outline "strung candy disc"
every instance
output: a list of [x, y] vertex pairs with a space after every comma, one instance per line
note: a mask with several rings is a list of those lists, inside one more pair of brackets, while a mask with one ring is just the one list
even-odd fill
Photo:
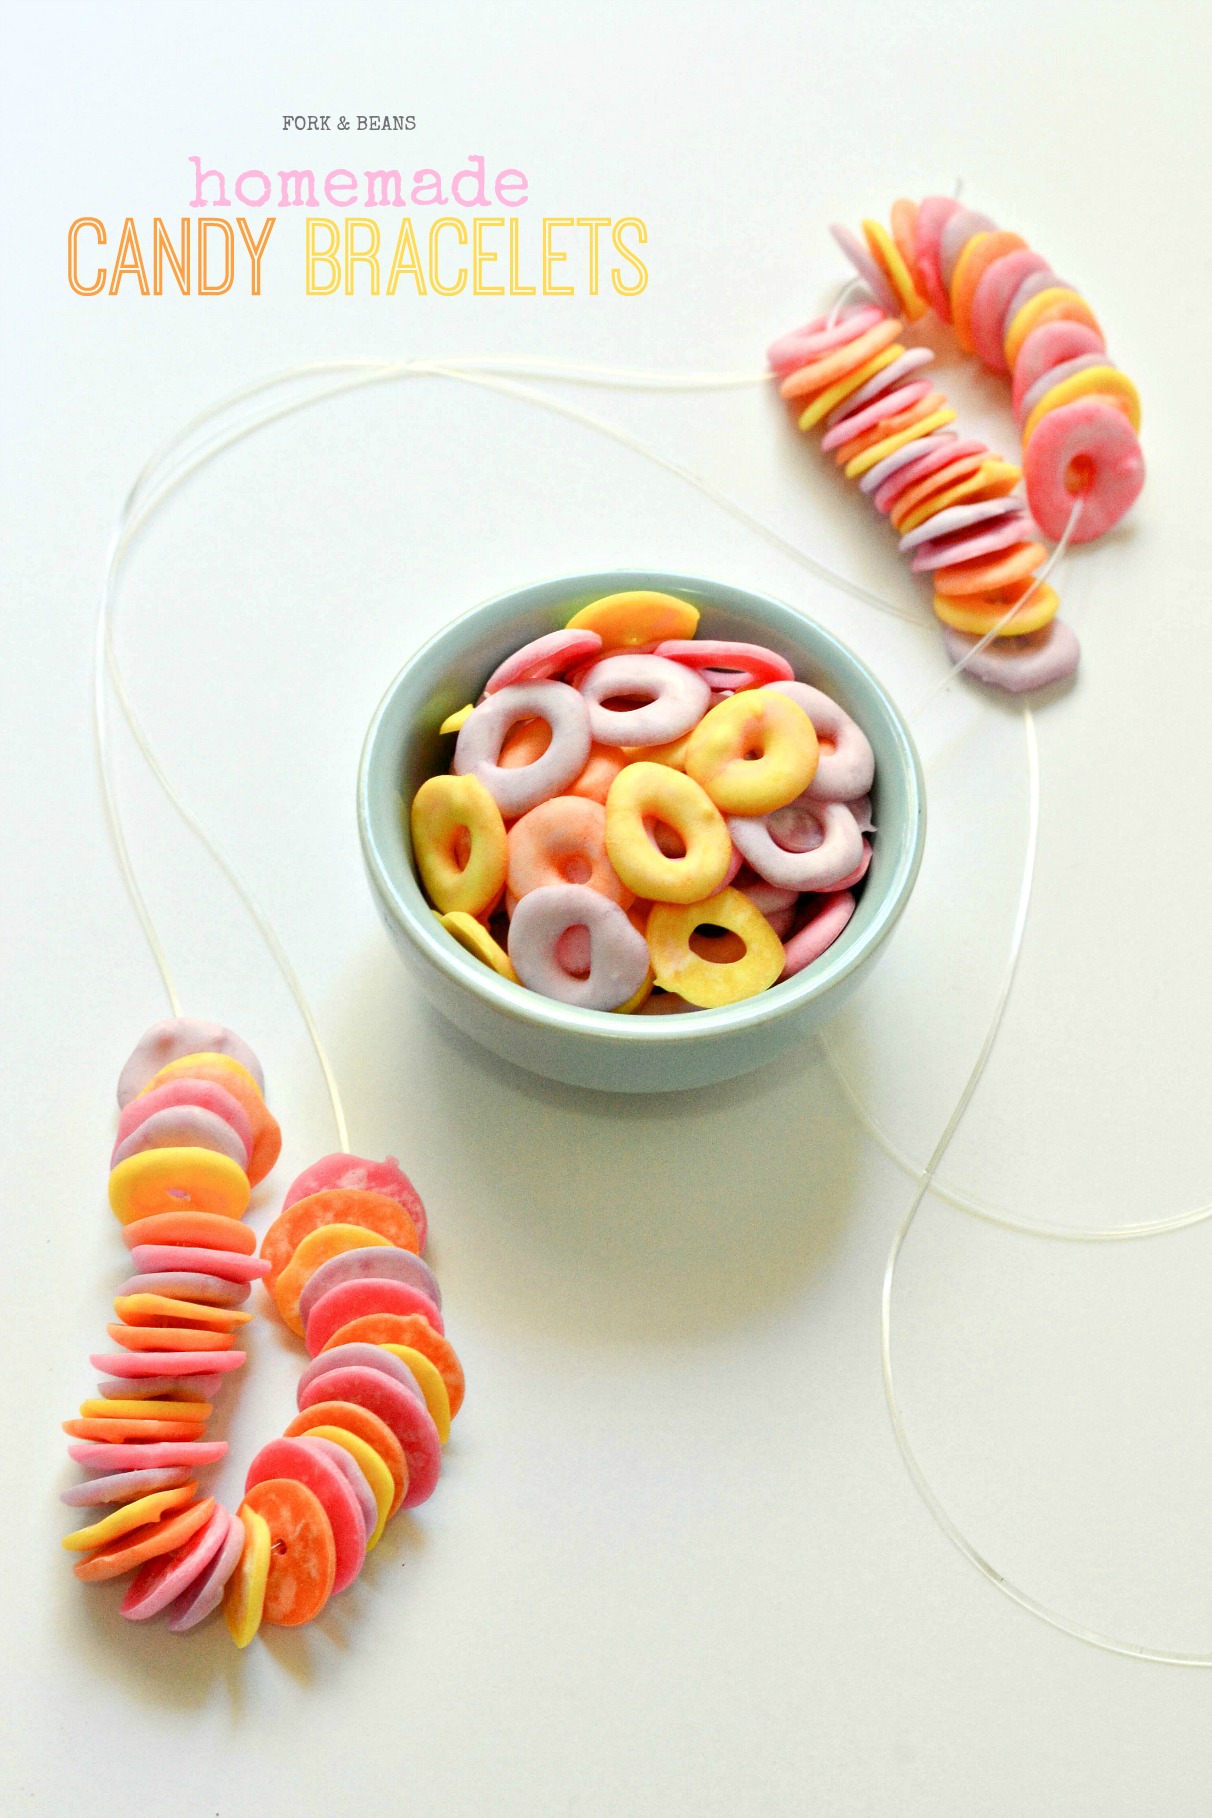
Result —
[[423, 1402], [405, 1391], [399, 1384], [379, 1372], [355, 1366], [335, 1370], [310, 1384], [299, 1396], [301, 1408], [326, 1404], [329, 1398], [353, 1402], [378, 1415], [393, 1430], [403, 1449], [408, 1465], [408, 1486], [403, 1505], [411, 1509], [428, 1499], [436, 1487], [441, 1467], [441, 1445], [434, 1422]]
[[332, 1333], [352, 1320], [368, 1314], [393, 1313], [404, 1315], [416, 1314], [428, 1320], [435, 1331], [442, 1333], [444, 1329], [441, 1313], [428, 1297], [410, 1283], [383, 1278], [369, 1277], [339, 1284], [332, 1288], [315, 1303], [307, 1320], [306, 1341], [309, 1355], [315, 1357]]
[[464, 1397], [465, 1383], [462, 1367], [453, 1348], [445, 1337], [437, 1333], [427, 1320], [416, 1315], [372, 1314], [355, 1319], [337, 1330], [322, 1347], [326, 1350], [335, 1349], [337, 1345], [351, 1342], [394, 1343], [410, 1345], [428, 1357], [442, 1376], [448, 1391], [452, 1418], [457, 1415]]
[[338, 1152], [322, 1157], [299, 1174], [292, 1183], [283, 1201], [283, 1212], [299, 1201], [323, 1190], [338, 1189], [368, 1191], [394, 1199], [411, 1218], [417, 1232], [419, 1248], [424, 1251], [427, 1235], [427, 1221], [423, 1203], [411, 1181], [391, 1155], [381, 1162]]
[[285, 1437], [268, 1442], [253, 1458], [246, 1476], [246, 1496], [256, 1486], [271, 1480], [288, 1479], [306, 1487], [322, 1506], [334, 1549], [333, 1577], [328, 1589], [335, 1594], [345, 1589], [360, 1572], [365, 1556], [365, 1532], [358, 1502], [343, 1473], [328, 1459], [296, 1437]]
[[76, 1576], [86, 1582], [98, 1582], [119, 1576], [150, 1559], [172, 1550], [183, 1543], [209, 1520], [215, 1508], [214, 1498], [207, 1498], [190, 1506], [124, 1534], [102, 1546], [72, 1568]]
[[119, 1472], [72, 1485], [60, 1493], [60, 1500], [70, 1507], [82, 1507], [129, 1502], [155, 1491], [174, 1488], [187, 1484], [190, 1479], [189, 1467], [179, 1466]]
[[225, 1588], [223, 1599], [225, 1619], [235, 1644], [240, 1648], [246, 1647], [258, 1631], [262, 1620], [271, 1554], [271, 1537], [269, 1525], [263, 1516], [245, 1500], [237, 1514], [243, 1533], [242, 1546], [237, 1565]]
[[297, 1201], [282, 1211], [266, 1233], [261, 1246], [261, 1257], [271, 1264], [267, 1284], [271, 1291], [299, 1245], [311, 1232], [330, 1224], [354, 1225], [376, 1232], [400, 1248], [418, 1252], [420, 1247], [417, 1231], [412, 1219], [397, 1201], [377, 1192], [348, 1189], [325, 1189]]
[[[419, 1387], [443, 1445], [448, 1441], [451, 1428], [450, 1400], [444, 1379], [430, 1358], [412, 1346], [385, 1341], [377, 1348], [395, 1356], [409, 1368]], [[324, 1355], [341, 1356], [360, 1347], [346, 1346], [328, 1354], [322, 1353], [320, 1361]]]
[[210, 1518], [183, 1546], [150, 1560], [140, 1568], [125, 1595], [120, 1608], [122, 1616], [133, 1621], [146, 1621], [163, 1611], [205, 1571], [228, 1538], [231, 1518], [222, 1506], [216, 1505]]
[[403, 1447], [393, 1430], [379, 1415], [359, 1403], [334, 1398], [314, 1401], [294, 1417], [285, 1430], [285, 1437], [302, 1436], [314, 1428], [336, 1426], [363, 1440], [379, 1455], [393, 1482], [392, 1515], [402, 1505], [409, 1481], [408, 1466]]
[[152, 1025], [142, 1036], [124, 1065], [119, 1078], [117, 1092], [119, 1106], [124, 1107], [146, 1087], [152, 1078], [168, 1064], [185, 1056], [205, 1052], [223, 1053], [238, 1062], [252, 1078], [260, 1092], [264, 1094], [264, 1076], [259, 1061], [249, 1046], [234, 1032], [222, 1025], [190, 1018], [176, 1017]]
[[227, 1523], [227, 1531], [218, 1551], [208, 1567], [178, 1595], [167, 1611], [167, 1628], [174, 1633], [181, 1633], [196, 1626], [215, 1610], [222, 1600], [225, 1588], [239, 1564], [243, 1551], [245, 1535], [244, 1524], [236, 1517], [223, 1510]]
[[368, 1442], [344, 1427], [322, 1424], [311, 1426], [305, 1437], [325, 1441], [343, 1448], [356, 1463], [369, 1486], [376, 1505], [376, 1519], [366, 1541], [367, 1551], [373, 1550], [381, 1537], [394, 1504], [395, 1486], [391, 1473], [380, 1454]]
[[128, 1502], [96, 1523], [64, 1536], [61, 1544], [65, 1550], [83, 1552], [102, 1546], [150, 1522], [157, 1521], [164, 1512], [183, 1507], [191, 1502], [198, 1487], [195, 1482], [187, 1482], [180, 1486], [153, 1492]]
[[123, 1225], [161, 1213], [189, 1209], [239, 1220], [249, 1205], [250, 1181], [242, 1168], [228, 1156], [200, 1148], [158, 1149], [132, 1155], [114, 1167], [109, 1180], [109, 1204]]
[[268, 1565], [260, 1619], [279, 1626], [299, 1626], [319, 1615], [333, 1589], [336, 1570], [336, 1552], [332, 1531], [323, 1507], [314, 1493], [301, 1482], [283, 1478], [262, 1480], [247, 1492], [240, 1513], [248, 1510], [260, 1516], [268, 1531]]
[[357, 1225], [332, 1224], [319, 1227], [301, 1240], [287, 1264], [273, 1285], [273, 1297], [284, 1323], [300, 1337], [305, 1329], [300, 1300], [315, 1273], [345, 1251], [364, 1253], [370, 1249], [384, 1248], [401, 1255], [410, 1253], [396, 1250], [387, 1237]]
[[159, 1071], [144, 1091], [149, 1092], [168, 1081], [183, 1079], [208, 1081], [221, 1087], [238, 1101], [249, 1121], [252, 1131], [252, 1156], [248, 1169], [248, 1181], [254, 1186], [267, 1175], [277, 1161], [281, 1146], [280, 1127], [269, 1111], [254, 1078], [243, 1066], [223, 1054], [201, 1053], [173, 1061]]

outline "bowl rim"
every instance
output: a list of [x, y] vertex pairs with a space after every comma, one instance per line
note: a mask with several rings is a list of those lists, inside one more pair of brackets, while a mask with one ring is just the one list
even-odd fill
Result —
[[[798, 1013], [862, 969], [890, 934], [908, 902], [921, 865], [925, 838], [926, 804], [923, 768], [905, 717], [869, 666], [828, 629], [788, 602], [732, 582], [658, 569], [603, 569], [534, 580], [488, 596], [436, 629], [405, 661], [381, 696], [364, 737], [357, 778], [357, 822], [363, 858], [380, 905], [422, 958], [451, 981], [508, 1018], [545, 1033], [626, 1044], [675, 1045], [721, 1039]], [[507, 980], [468, 953], [442, 928], [435, 911], [423, 900], [410, 857], [407, 862], [424, 912], [420, 915], [399, 891], [378, 840], [371, 798], [371, 776], [387, 758], [380, 743], [394, 699], [405, 682], [446, 639], [486, 612], [515, 602], [522, 611], [536, 593], [565, 588], [571, 594], [601, 585], [603, 593], [634, 589], [729, 593], [804, 622], [832, 657], [858, 671], [883, 708], [901, 764], [908, 796], [906, 819], [913, 822], [913, 838], [907, 840], [870, 924], [850, 947], [835, 955], [841, 940], [795, 977], [735, 1004], [660, 1017], [627, 1015], [562, 1003]]]

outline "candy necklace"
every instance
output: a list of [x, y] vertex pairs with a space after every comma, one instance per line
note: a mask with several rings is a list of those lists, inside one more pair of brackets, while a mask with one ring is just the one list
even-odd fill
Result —
[[[407, 377], [436, 377], [491, 390], [576, 421], [630, 449], [685, 481], [815, 575], [888, 615], [921, 625], [916, 615], [835, 573], [691, 469], [651, 448], [619, 426], [494, 373], [522, 371], [543, 382], [560, 379], [583, 384], [659, 390], [712, 389], [761, 383], [756, 374], [690, 375], [615, 373], [608, 369], [562, 366], [555, 362], [487, 360], [343, 364], [294, 370], [240, 394], [205, 414], [167, 444], [136, 486], [119, 526], [102, 614], [107, 620], [110, 588], [126, 542], [182, 477], [226, 446], [286, 413], [359, 385]], [[885, 1297], [885, 1340], [890, 1332], [892, 1275], [908, 1227], [929, 1192], [936, 1191], [966, 1211], [1027, 1234], [1069, 1241], [1111, 1241], [1179, 1228], [1212, 1216], [1212, 1206], [1146, 1223], [1083, 1232], [1036, 1225], [1006, 1214], [934, 1179], [939, 1160], [981, 1076], [1000, 1027], [1029, 906], [1038, 816], [1038, 772], [1032, 713], [1026, 707], [1022, 719], [1027, 742], [1030, 828], [1015, 937], [1005, 981], [974, 1071], [937, 1152], [926, 1170], [899, 1152], [841, 1074], [827, 1046], [825, 1051], [868, 1131], [921, 1187], [890, 1254]], [[955, 1530], [906, 1453], [914, 1479], [938, 1521], [989, 1581], [1056, 1627], [1100, 1647], [1177, 1664], [1209, 1665], [1210, 1657], [1137, 1648], [1087, 1630], [1014, 1591]], [[125, 698], [107, 623], [102, 623], [98, 645], [135, 738], [170, 800], [221, 863], [228, 864], [176, 795]], [[225, 424], [223, 416], [268, 393], [290, 394], [255, 414], [247, 412]], [[903, 1449], [906, 1445], [889, 1362], [885, 1372], [890, 1411]], [[966, 664], [958, 662], [923, 702], [922, 707]], [[257, 923], [273, 952], [272, 929]], [[314, 388], [319, 379], [335, 379], [323, 392]], [[1067, 539], [1063, 538], [1051, 560], [1059, 559]]]

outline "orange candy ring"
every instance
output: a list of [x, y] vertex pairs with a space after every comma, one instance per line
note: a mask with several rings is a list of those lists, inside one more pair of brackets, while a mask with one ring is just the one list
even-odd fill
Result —
[[386, 1195], [363, 1189], [329, 1188], [307, 1196], [285, 1209], [271, 1225], [262, 1242], [260, 1254], [271, 1266], [265, 1283], [272, 1293], [277, 1280], [305, 1236], [323, 1226], [334, 1224], [357, 1225], [378, 1233], [397, 1247], [419, 1254], [420, 1248], [415, 1224], [399, 1202]]
[[357, 1404], [335, 1399], [315, 1403], [295, 1416], [284, 1430], [286, 1437], [303, 1436], [315, 1427], [331, 1425], [342, 1428], [371, 1445], [383, 1461], [392, 1477], [394, 1489], [390, 1513], [394, 1515], [402, 1504], [409, 1482], [407, 1461], [400, 1440], [381, 1417]]
[[322, 1351], [333, 1349], [341, 1344], [357, 1342], [382, 1343], [390, 1342], [411, 1346], [430, 1359], [443, 1377], [450, 1399], [451, 1418], [457, 1415], [464, 1399], [465, 1381], [461, 1364], [451, 1344], [419, 1314], [405, 1315], [382, 1313], [362, 1315], [339, 1328], [324, 1344]]
[[100, 1582], [122, 1575], [148, 1560], [170, 1551], [181, 1545], [208, 1521], [215, 1508], [215, 1500], [209, 1497], [187, 1508], [169, 1514], [164, 1518], [147, 1524], [106, 1544], [73, 1567], [74, 1574], [84, 1582]]
[[332, 1528], [322, 1505], [312, 1490], [292, 1479], [270, 1477], [246, 1490], [242, 1506], [250, 1509], [265, 1522], [270, 1534], [269, 1563], [261, 1620], [277, 1626], [291, 1627], [303, 1625], [319, 1614], [332, 1592], [336, 1569], [336, 1554]]

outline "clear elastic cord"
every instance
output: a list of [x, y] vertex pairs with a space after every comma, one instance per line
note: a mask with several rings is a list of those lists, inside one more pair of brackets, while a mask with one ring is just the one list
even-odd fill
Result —
[[[466, 356], [443, 360], [322, 362], [296, 366], [232, 394], [195, 418], [160, 447], [139, 474], [120, 512], [111, 542], [97, 620], [93, 700], [94, 725], [103, 807], [124, 883], [175, 1015], [181, 1004], [159, 935], [131, 860], [115, 784], [106, 695], [107, 681], [140, 753], [171, 806], [221, 870], [252, 920], [301, 1013], [325, 1081], [340, 1147], [349, 1150], [348, 1128], [337, 1081], [313, 1011], [282, 942], [248, 885], [169, 778], [130, 701], [118, 663], [115, 630], [118, 584], [133, 541], [177, 488], [224, 450], [288, 415], [366, 386], [422, 377], [470, 385], [564, 417], [622, 446], [681, 480], [807, 571], [861, 603], [923, 631], [935, 629], [921, 615], [884, 599], [814, 558], [693, 469], [648, 445], [625, 428], [517, 380], [670, 393], [765, 387], [767, 372], [673, 373], [566, 363], [539, 357]], [[1009, 1001], [1028, 919], [1038, 842], [1040, 779], [1034, 719], [1028, 707], [1022, 715], [1027, 757], [1029, 825], [1025, 859], [1008, 960], [990, 1022], [970, 1075], [925, 1166], [900, 1151], [849, 1081], [824, 1037], [821, 1050], [861, 1124], [885, 1154], [917, 1184], [893, 1242], [882, 1281], [881, 1340], [884, 1389], [895, 1438], [912, 1481], [943, 1533], [995, 1588], [1041, 1621], [1094, 1647], [1166, 1665], [1212, 1667], [1212, 1657], [1121, 1642], [1051, 1609], [1005, 1578], [963, 1533], [934, 1492], [911, 1446], [899, 1401], [893, 1362], [893, 1318], [896, 1270], [912, 1226], [932, 1194], [970, 1215], [1019, 1234], [1072, 1243], [1098, 1243], [1142, 1238], [1187, 1228], [1212, 1216], [1212, 1206], [1146, 1223], [1088, 1230], [1030, 1223], [937, 1180], [937, 1171], [986, 1070]], [[1020, 602], [929, 691], [911, 717], [917, 718], [1024, 604]], [[1067, 548], [1079, 514], [1076, 506], [1063, 536], [1034, 583], [1041, 586]]]

